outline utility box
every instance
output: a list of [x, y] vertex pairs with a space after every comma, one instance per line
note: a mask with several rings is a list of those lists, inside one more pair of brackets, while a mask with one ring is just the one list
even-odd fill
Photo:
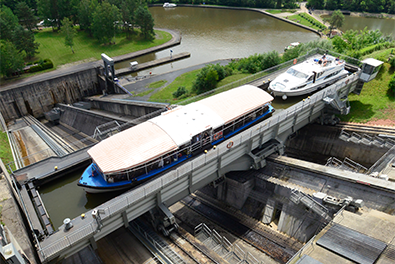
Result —
[[138, 64], [138, 62], [136, 61], [132, 61], [134, 62], [130, 62], [130, 65], [131, 69], [136, 69]]

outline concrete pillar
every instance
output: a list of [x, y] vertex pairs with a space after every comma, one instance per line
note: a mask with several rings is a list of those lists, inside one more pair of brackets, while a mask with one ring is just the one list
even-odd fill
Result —
[[269, 198], [266, 205], [265, 206], [263, 216], [261, 220], [264, 224], [270, 224], [272, 222], [274, 214], [275, 204], [275, 200]]
[[93, 250], [97, 250], [98, 246], [97, 248], [97, 244], [94, 237], [92, 236], [89, 240], [91, 245], [93, 249]]
[[129, 223], [126, 211], [123, 211], [122, 214], [123, 221], [124, 223], [124, 227], [127, 228], [128, 228], [129, 224]]
[[254, 187], [255, 186], [255, 182], [253, 177], [252, 177], [242, 182], [229, 178], [226, 179], [226, 188], [227, 186], [226, 195], [226, 203], [230, 205], [235, 208], [240, 210], [243, 206], [249, 195], [251, 191]]

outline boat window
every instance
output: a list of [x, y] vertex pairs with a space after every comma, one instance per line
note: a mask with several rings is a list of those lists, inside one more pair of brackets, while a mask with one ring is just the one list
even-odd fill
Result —
[[287, 73], [298, 78], [302, 78], [304, 79], [308, 77], [308, 75], [304, 73], [298, 71], [294, 69], [291, 68], [287, 70]]
[[311, 75], [307, 81], [312, 81], [313, 79], [313, 75], [312, 77]]

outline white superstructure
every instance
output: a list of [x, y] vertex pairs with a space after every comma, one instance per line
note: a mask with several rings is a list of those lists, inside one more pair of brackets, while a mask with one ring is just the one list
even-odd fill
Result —
[[327, 55], [324, 57], [317, 57], [295, 65], [291, 67], [284, 73], [280, 75], [271, 82], [269, 86], [269, 91], [275, 96], [281, 96], [284, 100], [289, 96], [298, 96], [311, 93], [332, 83], [341, 78], [345, 77], [349, 72], [344, 69], [345, 65], [345, 61], [339, 60], [332, 56]]

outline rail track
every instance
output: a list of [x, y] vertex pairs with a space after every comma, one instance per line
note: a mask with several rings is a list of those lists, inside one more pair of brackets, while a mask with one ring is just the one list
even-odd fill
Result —
[[361, 124], [348, 123], [344, 123], [340, 123], [335, 126], [342, 129], [345, 131], [350, 131], [360, 133], [371, 134], [388, 136], [389, 137], [395, 139], [395, 127], [376, 126], [372, 126]]
[[269, 256], [280, 263], [285, 263], [303, 246], [300, 242], [276, 232], [260, 223], [260, 222], [233, 209], [225, 207], [213, 199], [197, 191], [197, 195], [192, 195], [182, 200], [182, 203], [190, 209], [201, 215], [205, 218], [219, 226], [223, 229], [243, 240], [250, 245]]

